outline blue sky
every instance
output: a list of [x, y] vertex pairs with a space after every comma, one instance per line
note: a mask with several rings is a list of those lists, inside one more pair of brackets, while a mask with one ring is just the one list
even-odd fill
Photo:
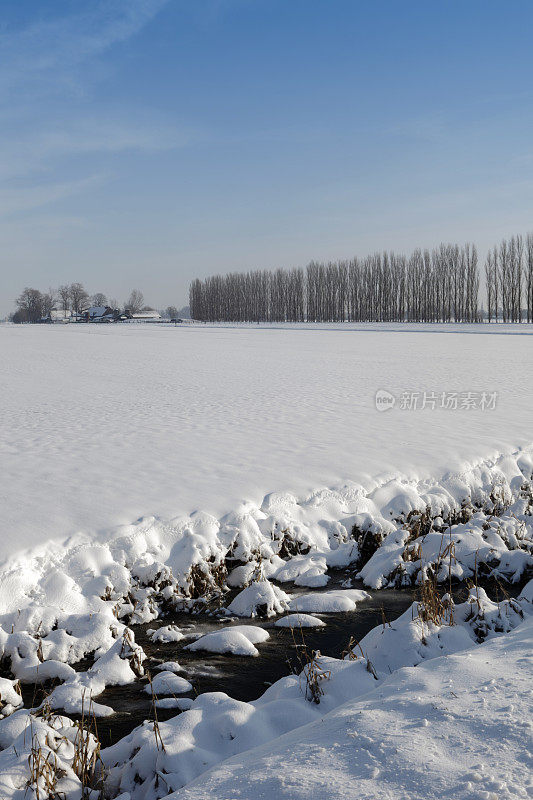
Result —
[[0, 24], [0, 316], [11, 310], [14, 298], [26, 284], [44, 289], [77, 280], [122, 302], [135, 286], [157, 307], [186, 303], [190, 279], [220, 271], [303, 265], [313, 258], [328, 260], [391, 248], [402, 250], [449, 241], [475, 241], [483, 251], [504, 236], [533, 229], [533, 64], [531, 45], [533, 5], [529, 0], [482, 1], [234, 0], [53, 0], [3, 0]]

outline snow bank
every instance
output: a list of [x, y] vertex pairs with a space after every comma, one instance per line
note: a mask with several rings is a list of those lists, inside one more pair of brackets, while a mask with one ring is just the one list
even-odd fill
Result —
[[[203, 513], [166, 522], [151, 517], [121, 528], [105, 544], [76, 539], [67, 544], [63, 552], [51, 547], [33, 552], [0, 573], [0, 655], [10, 667], [14, 677], [24, 682], [63, 681], [52, 693], [53, 708], [75, 712], [80, 710], [84, 698], [96, 697], [109, 683], [132, 681], [142, 668], [143, 653], [129, 637], [131, 652], [124, 660], [120, 654], [128, 625], [155, 620], [168, 611], [200, 608], [212, 597], [223, 603], [229, 570], [233, 585], [247, 584], [226, 608], [227, 615], [272, 617], [290, 610], [299, 613], [351, 611], [367, 596], [359, 590], [338, 590], [289, 595], [271, 581], [283, 577], [291, 581], [330, 568], [358, 565], [363, 582], [372, 587], [412, 584], [432, 574], [439, 580], [473, 577], [475, 571], [506, 581], [523, 580], [533, 565], [533, 498], [530, 480], [533, 461], [530, 452], [520, 451], [433, 482], [389, 481], [366, 495], [360, 488], [347, 486], [342, 491], [322, 490], [303, 500], [287, 494], [267, 495], [259, 509], [248, 502], [220, 521]], [[183, 632], [167, 624], [153, 634], [160, 641], [179, 640]], [[74, 673], [74, 664], [93, 653], [98, 663], [86, 673]], [[109, 706], [94, 704], [97, 715], [111, 714]], [[254, 654], [249, 642], [240, 641], [240, 650]], [[107, 653], [114, 663], [103, 664]]]
[[[246, 502], [220, 520], [202, 513], [166, 521], [149, 517], [111, 532], [106, 542], [96, 542], [80, 535], [58, 547], [50, 545], [14, 559], [0, 573], [0, 625], [6, 630], [36, 632], [47, 638], [46, 658], [72, 663], [76, 642], [49, 635], [54, 626], [62, 628], [64, 620], [70, 619], [68, 630], [91, 627], [94, 649], [100, 646], [108, 622], [99, 623], [109, 612], [128, 623], [148, 622], [158, 618], [164, 605], [180, 597], [206, 596], [224, 587], [229, 569], [232, 586], [243, 586], [253, 581], [228, 608], [237, 615], [278, 614], [287, 609], [287, 594], [265, 582], [269, 579], [297, 581], [302, 575], [306, 583], [328, 577], [321, 571], [367, 560], [378, 550], [374, 561], [360, 574], [370, 586], [385, 585], [393, 568], [399, 567], [406, 544], [416, 538], [413, 519], [427, 515], [434, 521], [432, 533], [447, 531], [447, 521], [482, 512], [487, 517], [507, 513], [502, 526], [496, 519], [489, 522], [490, 531], [484, 531], [485, 518], [478, 516], [460, 532], [464, 547], [457, 540], [454, 547], [464, 566], [464, 576], [472, 573], [472, 558], [467, 554], [479, 551], [478, 565], [486, 555], [492, 566], [497, 559], [501, 574], [515, 580], [528, 566], [529, 561], [517, 552], [529, 548], [528, 498], [519, 496], [533, 469], [533, 449], [466, 468], [459, 474], [449, 474], [439, 481], [414, 481], [394, 479], [368, 493], [353, 483], [340, 489], [320, 490], [304, 498], [283, 494], [269, 494], [259, 507]], [[441, 536], [426, 540], [433, 550], [440, 546]], [[90, 651], [88, 640], [78, 656]]]
[[533, 793], [533, 779], [525, 767], [531, 740], [531, 657], [526, 655], [533, 642], [533, 617], [511, 633], [455, 655], [447, 655], [415, 668], [406, 665], [359, 699], [352, 699], [313, 723], [215, 766], [172, 796], [173, 800], [209, 800], [216, 798], [303, 800], [313, 797], [329, 800], [408, 798], [474, 800], [495, 800], [528, 797]]
[[531, 483], [523, 481], [518, 492], [518, 498], [512, 503], [512, 492], [499, 493], [498, 499], [478, 504], [485, 509], [477, 512], [474, 507], [464, 504], [461, 514], [466, 521], [458, 524], [445, 524], [438, 508], [428, 506], [426, 513], [411, 515], [407, 523], [378, 538], [376, 551], [358, 573], [366, 585], [375, 588], [412, 585], [431, 571], [439, 582], [447, 581], [451, 577], [460, 581], [489, 575], [505, 582], [517, 583], [533, 569], [533, 497]]
[[[494, 639], [506, 641], [510, 630], [522, 627], [533, 610], [528, 600], [491, 603], [483, 592], [472, 592], [468, 601], [455, 607], [455, 625], [426, 623], [418, 614], [415, 606], [399, 618], [391, 628], [379, 626], [360, 642], [360, 648], [343, 660], [320, 657], [306, 667], [302, 674], [281, 679], [271, 686], [259, 700], [249, 703], [237, 701], [220, 692], [206, 693], [195, 699], [190, 710], [159, 725], [165, 750], [159, 750], [150, 725], [141, 726], [115, 745], [103, 751], [102, 756], [109, 771], [107, 789], [115, 794], [130, 792], [132, 800], [141, 800], [149, 792], [150, 800], [157, 800], [181, 788], [211, 767], [230, 757], [272, 741], [295, 729], [325, 718], [328, 713], [371, 692], [372, 697], [386, 696], [390, 673], [408, 666], [407, 674], [415, 687], [420, 686], [413, 664], [464, 651], [469, 653], [476, 642]], [[442, 702], [434, 687], [424, 706], [424, 720], [434, 717], [430, 705]], [[319, 703], [309, 701], [317, 698], [312, 688], [317, 682], [320, 687]], [[512, 681], [515, 677], [505, 664], [505, 678]], [[473, 675], [469, 673], [469, 689], [478, 684]], [[226, 786], [225, 792], [211, 796], [233, 796]], [[408, 727], [404, 734], [409, 743], [412, 731]], [[397, 718], [403, 725], [404, 717], [401, 709]], [[398, 699], [396, 685], [393, 681], [395, 688], [392, 696]], [[162, 782], [156, 781], [156, 775], [164, 777]], [[528, 636], [532, 628], [527, 620]], [[330, 748], [325, 738], [322, 745]], [[372, 692], [378, 684], [379, 693]]]

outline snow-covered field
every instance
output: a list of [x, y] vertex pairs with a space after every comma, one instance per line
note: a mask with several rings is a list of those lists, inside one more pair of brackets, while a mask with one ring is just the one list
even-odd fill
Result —
[[[514, 599], [495, 604], [479, 588], [455, 608], [446, 601], [427, 617], [427, 606], [416, 604], [398, 620], [372, 630], [345, 660], [318, 658], [299, 675], [281, 679], [253, 703], [236, 702], [220, 691], [189, 699], [193, 678], [176, 662], [164, 662], [151, 684], [146, 682], [144, 650], [136, 643], [133, 628], [175, 610], [198, 608], [202, 598], [216, 598], [220, 619], [262, 617], [276, 621], [272, 628], [324, 626], [324, 614], [354, 613], [368, 594], [354, 580], [374, 589], [487, 577], [523, 587], [533, 567], [532, 326], [297, 326], [4, 326], [0, 326], [2, 368], [0, 434], [0, 667], [0, 796], [22, 800], [37, 768], [69, 800], [80, 798], [80, 754], [97, 762], [97, 743], [56, 713], [79, 714], [90, 702], [97, 717], [115, 713], [100, 697], [106, 687], [143, 682], [158, 709], [176, 709], [177, 716], [161, 725], [161, 741], [147, 723], [102, 753], [108, 798], [158, 800], [176, 791], [176, 797], [231, 797], [424, 798], [452, 796], [469, 800], [526, 797], [533, 789], [523, 774], [531, 732], [530, 670], [532, 581]], [[149, 633], [154, 644], [188, 641], [186, 652], [230, 654], [254, 659], [271, 636], [263, 627], [246, 624], [220, 628], [200, 638], [169, 624]], [[52, 679], [56, 682], [39, 717], [22, 708], [17, 682], [38, 683]], [[325, 590], [336, 566], [348, 571], [342, 587]], [[395, 406], [385, 411], [376, 409], [376, 391]], [[92, 665], [76, 672], [72, 665], [90, 657]], [[40, 799], [52, 793], [41, 781]]]
[[[268, 492], [283, 491], [305, 497], [318, 488], [335, 487], [351, 480], [371, 489], [387, 477], [440, 478], [446, 473], [532, 442], [531, 416], [533, 341], [532, 326], [270, 326], [104, 326], [0, 326], [1, 383], [0, 388], [1, 535], [0, 560], [25, 547], [77, 533], [106, 536], [110, 528], [150, 514], [166, 519], [200, 509], [220, 518], [245, 499], [259, 506]], [[434, 409], [375, 411], [375, 394], [380, 388], [393, 392], [498, 392], [496, 410]]]

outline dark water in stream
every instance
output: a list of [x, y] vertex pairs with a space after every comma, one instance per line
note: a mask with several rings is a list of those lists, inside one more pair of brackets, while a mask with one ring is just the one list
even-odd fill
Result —
[[[136, 642], [141, 645], [147, 656], [143, 666], [153, 674], [155, 666], [165, 661], [178, 661], [185, 671], [178, 673], [193, 684], [193, 691], [179, 697], [193, 697], [204, 692], [221, 691], [238, 700], [249, 701], [259, 698], [270, 684], [294, 671], [300, 672], [296, 643], [301, 644], [301, 630], [295, 630], [293, 636], [290, 629], [275, 627], [274, 619], [213, 618], [209, 616], [178, 613], [143, 625], [133, 626]], [[303, 634], [307, 651], [319, 650], [324, 655], [340, 657], [352, 636], [358, 640], [386, 618], [393, 620], [411, 605], [413, 598], [411, 592], [396, 590], [382, 590], [357, 605], [357, 610], [352, 612], [321, 614], [325, 627], [304, 629]], [[151, 696], [143, 691], [147, 680], [141, 679], [136, 683], [125, 686], [110, 686], [95, 700], [116, 709], [114, 716], [97, 720], [100, 741], [104, 747], [118, 740], [146, 719], [153, 719]], [[255, 645], [259, 652], [258, 657], [248, 657], [185, 651], [185, 647], [193, 638], [223, 627], [247, 624], [266, 628], [271, 636], [266, 642]], [[178, 642], [164, 644], [152, 642], [145, 631], [175, 623], [185, 635], [195, 634]], [[177, 709], [156, 709], [159, 722], [179, 714]], [[332, 581], [327, 589], [334, 588]]]

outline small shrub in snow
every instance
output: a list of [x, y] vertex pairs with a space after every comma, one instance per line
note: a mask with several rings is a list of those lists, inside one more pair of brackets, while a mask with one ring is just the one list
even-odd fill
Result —
[[187, 582], [188, 594], [193, 598], [198, 598], [206, 596], [213, 592], [219, 594], [225, 587], [225, 582], [227, 575], [227, 570], [224, 562], [213, 559], [196, 563], [191, 566], [187, 578]]

